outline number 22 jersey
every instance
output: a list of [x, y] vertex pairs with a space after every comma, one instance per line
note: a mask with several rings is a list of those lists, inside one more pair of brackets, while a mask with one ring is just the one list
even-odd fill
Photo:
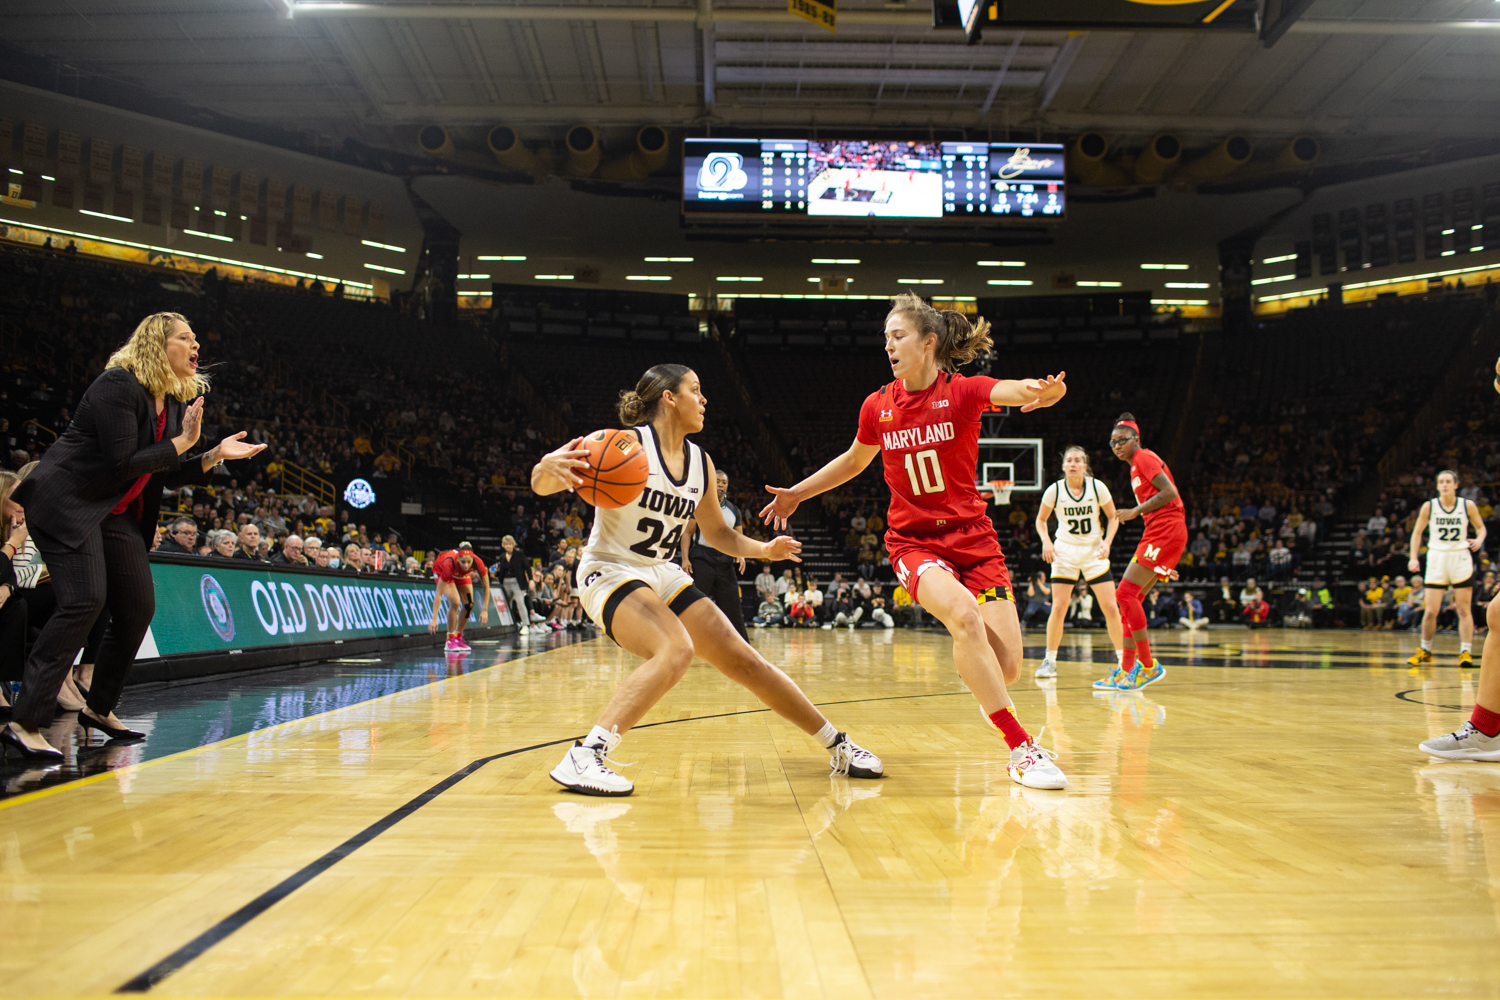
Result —
[[596, 508], [593, 526], [580, 561], [603, 560], [643, 566], [675, 561], [678, 557], [683, 530], [706, 491], [707, 459], [701, 447], [684, 439], [686, 457], [681, 480], [673, 479], [666, 465], [653, 427], [648, 424], [634, 427], [648, 458], [649, 472], [645, 488], [635, 502], [616, 509]]
[[941, 373], [931, 387], [910, 393], [898, 379], [868, 396], [861, 407], [857, 441], [881, 448], [885, 479], [892, 493], [888, 519], [890, 529], [900, 535], [919, 535], [945, 532], [987, 518], [985, 502], [975, 486], [980, 416], [989, 405], [996, 378]]

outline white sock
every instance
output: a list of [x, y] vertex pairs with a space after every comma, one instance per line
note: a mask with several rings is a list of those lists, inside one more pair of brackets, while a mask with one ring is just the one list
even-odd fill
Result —
[[592, 748], [603, 747], [612, 750], [617, 746], [622, 737], [610, 730], [605, 729], [596, 724], [582, 742], [584, 746]]
[[1056, 649], [1047, 649], [1044, 656], [1044, 662], [1055, 662], [1056, 658]]
[[1461, 643], [1461, 653], [1472, 653], [1472, 642], [1468, 643]]
[[826, 749], [834, 746], [839, 736], [839, 732], [831, 722], [825, 722], [824, 726], [813, 737]]
[[1420, 639], [1420, 648], [1425, 651], [1431, 652], [1432, 644], [1431, 640], [1425, 639]]

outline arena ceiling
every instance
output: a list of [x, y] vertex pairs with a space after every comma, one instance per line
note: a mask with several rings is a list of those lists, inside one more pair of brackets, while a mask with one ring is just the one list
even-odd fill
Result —
[[[348, 138], [373, 148], [414, 155], [419, 128], [439, 123], [481, 151], [489, 127], [509, 123], [528, 138], [556, 142], [567, 127], [582, 123], [603, 130], [607, 149], [644, 124], [662, 125], [679, 135], [692, 130], [875, 127], [1064, 139], [1097, 128], [1117, 147], [1166, 131], [1201, 149], [1231, 134], [1244, 135], [1265, 155], [1296, 135], [1311, 134], [1322, 142], [1324, 162], [1366, 160], [1500, 138], [1500, 3], [1495, 0], [1282, 0], [1296, 21], [1269, 46], [1252, 30], [987, 27], [981, 44], [967, 46], [959, 30], [933, 28], [928, 0], [841, 0], [836, 34], [795, 18], [776, 0], [616, 0], [338, 3], [295, 0], [10, 0], [4, 41], [10, 78], [100, 100], [127, 91], [207, 112], [216, 122], [237, 121], [283, 130], [331, 150]], [[1058, 10], [1115, 6], [1129, 13], [1151, 8], [1124, 0], [1055, 0]], [[1259, 0], [1232, 0], [1222, 22], [1252, 23]], [[1221, 0], [1179, 5], [1206, 14]]]

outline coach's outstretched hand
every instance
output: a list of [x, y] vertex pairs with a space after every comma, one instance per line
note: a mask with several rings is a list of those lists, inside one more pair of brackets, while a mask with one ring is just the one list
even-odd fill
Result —
[[1065, 382], [1066, 371], [1063, 371], [1054, 376], [1048, 376], [1042, 380], [1026, 383], [1025, 389], [1036, 398], [1020, 407], [1021, 412], [1029, 412], [1036, 409], [1052, 406], [1066, 395], [1067, 389]]
[[786, 528], [789, 519], [798, 507], [800, 501], [796, 499], [791, 490], [768, 485], [764, 487], [775, 498], [759, 512], [763, 523], [772, 524], [779, 530]]
[[801, 542], [789, 536], [780, 535], [765, 544], [764, 559], [774, 562], [789, 560], [801, 563], [800, 554], [802, 547]]

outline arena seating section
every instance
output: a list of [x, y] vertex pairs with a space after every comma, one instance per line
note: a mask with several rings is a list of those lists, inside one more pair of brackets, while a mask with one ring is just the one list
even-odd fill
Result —
[[[12, 247], [0, 250], [0, 341], [5, 349], [3, 409], [11, 451], [39, 455], [106, 358], [144, 314], [163, 308], [185, 313], [195, 324], [214, 383], [206, 436], [244, 427], [272, 445], [234, 485], [255, 491], [288, 485], [271, 474], [284, 462], [333, 483], [354, 474], [381, 477], [435, 518], [370, 514], [371, 530], [398, 530], [409, 549], [450, 545], [462, 535], [492, 552], [503, 533], [538, 524], [526, 547], [540, 558], [562, 539], [546, 525], [553, 508], [576, 500], [536, 498], [525, 488], [530, 467], [556, 436], [616, 425], [615, 399], [651, 365], [672, 360], [697, 370], [711, 405], [701, 442], [732, 480], [731, 495], [753, 510], [762, 503], [768, 446], [804, 475], [849, 444], [863, 397], [890, 379], [882, 350], [885, 302], [739, 299], [731, 313], [706, 318], [689, 312], [686, 296], [498, 285], [493, 311], [479, 321], [443, 330], [380, 305]], [[1108, 432], [1121, 410], [1136, 414], [1147, 442], [1171, 461], [1196, 531], [1205, 531], [1212, 551], [1182, 567], [1186, 580], [1255, 573], [1300, 580], [1351, 580], [1354, 527], [1378, 496], [1373, 469], [1486, 314], [1482, 296], [1440, 295], [1258, 320], [1254, 334], [1234, 341], [1153, 312], [1139, 295], [981, 300], [978, 313], [994, 317], [995, 353], [967, 369], [1009, 378], [1068, 371], [1069, 397], [1058, 408], [1008, 417], [1003, 433], [1046, 440], [1049, 477], [1065, 444], [1089, 448], [1095, 472], [1123, 499], [1129, 496], [1124, 466], [1107, 451]], [[1383, 499], [1394, 508], [1421, 498], [1437, 465], [1457, 465], [1478, 493], [1500, 476], [1500, 430], [1486, 384], [1478, 384], [1433, 436], [1434, 447], [1462, 423], [1478, 443], [1413, 466]], [[826, 502], [798, 516], [813, 576], [859, 573], [856, 551], [845, 541], [851, 516], [884, 511], [887, 495], [877, 465]], [[1010, 508], [993, 508], [1016, 576], [1041, 567], [1033, 528], [1036, 494], [1016, 494]], [[1293, 544], [1294, 561], [1272, 574], [1267, 551], [1277, 534]], [[1241, 507], [1271, 503], [1278, 513], [1270, 523], [1240, 518]], [[1282, 527], [1292, 513], [1321, 523], [1316, 536]], [[1122, 568], [1140, 528], [1128, 524], [1115, 550]], [[738, 382], [749, 392], [752, 414], [730, 387]], [[880, 560], [864, 572], [890, 579]], [[1252, 550], [1249, 560], [1232, 559], [1243, 542]]]

